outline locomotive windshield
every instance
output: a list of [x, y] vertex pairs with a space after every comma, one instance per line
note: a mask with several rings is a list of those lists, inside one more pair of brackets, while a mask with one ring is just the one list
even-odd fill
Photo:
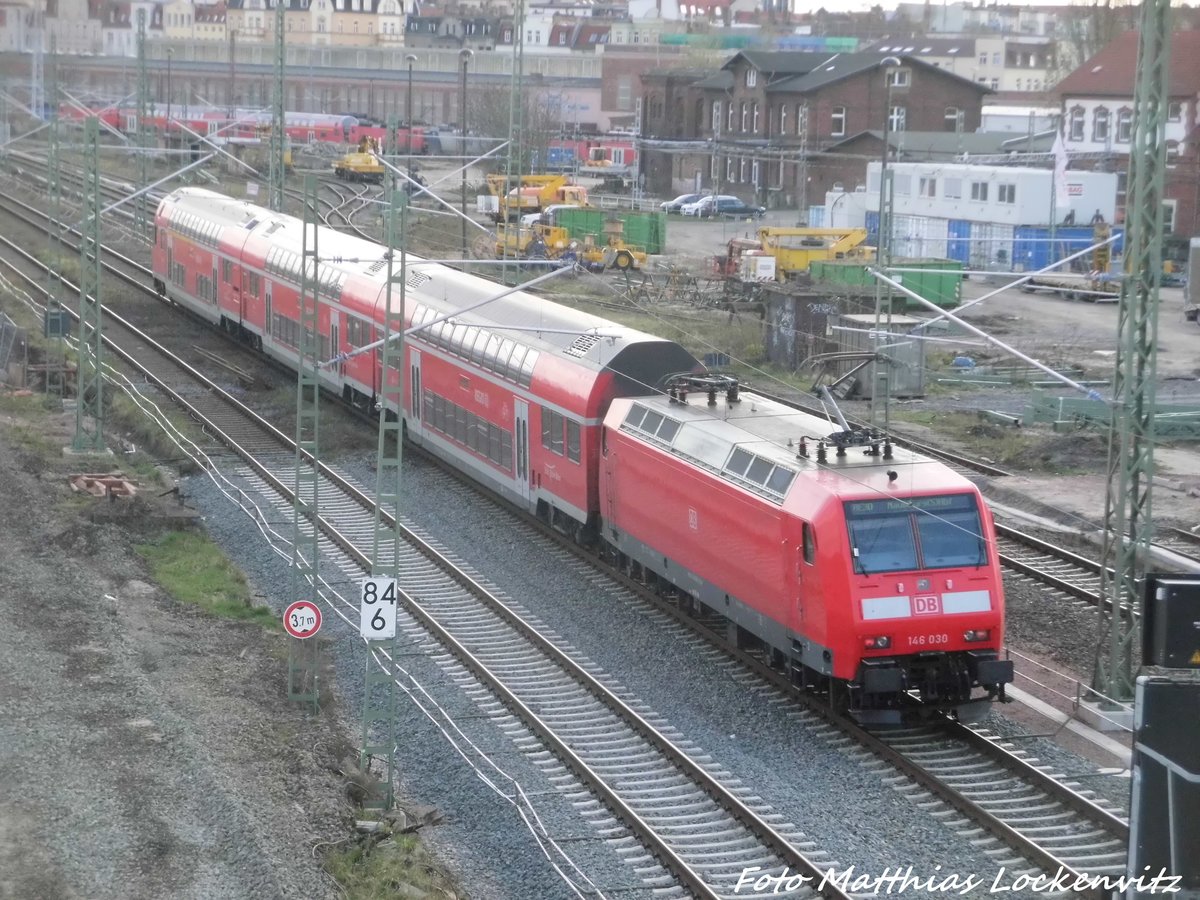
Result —
[[973, 493], [928, 497], [845, 502], [845, 510], [855, 570], [862, 574], [983, 565], [987, 559], [978, 506]]

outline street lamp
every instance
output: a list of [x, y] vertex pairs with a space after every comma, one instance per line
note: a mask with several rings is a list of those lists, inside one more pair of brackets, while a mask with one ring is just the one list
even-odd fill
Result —
[[[412, 178], [413, 126], [412, 101], [413, 79], [413, 73], [414, 65], [417, 61], [417, 55], [409, 53], [404, 57], [407, 65], [406, 125], [407, 129], [407, 162], [408, 174]], [[410, 197], [413, 188], [410, 183], [409, 187]]]
[[467, 240], [466, 200], [467, 192], [467, 166], [465, 161], [467, 156], [466, 146], [467, 127], [466, 123], [467, 89], [467, 75], [469, 62], [473, 56], [473, 50], [464, 47], [459, 52], [461, 63], [461, 91], [460, 114], [460, 127], [462, 138], [459, 144], [463, 151], [464, 161], [461, 172], [461, 187], [460, 204], [462, 239], [462, 258], [465, 264], [468, 255]]
[[[879, 231], [877, 244], [876, 265], [880, 272], [890, 261], [892, 194], [887, 168], [889, 152], [889, 130], [892, 111], [891, 106], [892, 88], [891, 69], [902, 64], [902, 60], [895, 56], [887, 56], [880, 61], [880, 66], [884, 71], [886, 91], [885, 100], [883, 138], [879, 191]], [[882, 365], [877, 355], [872, 367], [873, 379], [871, 397], [870, 422], [873, 427], [877, 425], [879, 404], [883, 403], [884, 431], [888, 428], [888, 396], [890, 392], [890, 380], [886, 365]], [[880, 328], [883, 315], [884, 293], [882, 282], [876, 279], [875, 288], [875, 308], [874, 341], [879, 342]], [[887, 305], [887, 319], [891, 322], [891, 304], [889, 287]]]
[[171, 119], [172, 87], [172, 66], [173, 48], [167, 48], [166, 52], [167, 66], [167, 99], [166, 120], [164, 130], [164, 142], [169, 142], [169, 135]]

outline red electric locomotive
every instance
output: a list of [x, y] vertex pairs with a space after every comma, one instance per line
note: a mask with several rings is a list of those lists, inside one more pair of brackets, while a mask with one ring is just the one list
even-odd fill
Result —
[[[875, 440], [853, 447], [859, 435], [701, 375], [696, 359], [680, 345], [409, 255], [404, 360], [388, 376], [407, 375], [402, 416], [407, 437], [562, 530], [670, 583], [736, 625], [739, 636], [760, 642], [801, 677], [846, 687], [850, 704], [867, 721], [895, 721], [904, 693], [965, 716], [984, 707], [1012, 678], [1012, 663], [999, 659], [1003, 626], [1003, 596], [990, 516], [975, 487], [940, 464]], [[183, 188], [164, 199], [158, 208], [153, 260], [157, 290], [291, 366], [298, 360], [303, 225], [299, 220], [199, 188]], [[317, 238], [321, 383], [351, 402], [372, 409], [381, 394], [378, 340], [386, 302], [387, 248], [323, 227]]]
[[902, 695], [914, 691], [926, 707], [953, 710], [964, 718], [975, 716], [1012, 681], [1012, 661], [1000, 660], [1004, 619], [1002, 581], [990, 514], [975, 486], [940, 463], [845, 429], [729, 385], [723, 390], [684, 378], [665, 396], [615, 400], [605, 419], [600, 479], [604, 536], [621, 560], [675, 586], [736, 625], [738, 640], [758, 642], [802, 678], [846, 686], [849, 704], [863, 722], [893, 723], [902, 719]]

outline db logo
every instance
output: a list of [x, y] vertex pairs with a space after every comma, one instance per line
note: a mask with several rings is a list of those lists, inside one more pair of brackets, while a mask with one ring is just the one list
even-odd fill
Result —
[[937, 614], [941, 612], [940, 605], [940, 599], [936, 596], [918, 596], [914, 598], [914, 611], [916, 615], [922, 615]]

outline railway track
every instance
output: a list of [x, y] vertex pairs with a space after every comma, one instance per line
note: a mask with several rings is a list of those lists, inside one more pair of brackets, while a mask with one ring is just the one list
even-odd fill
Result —
[[[472, 600], [460, 574], [455, 577], [452, 566], [441, 570], [443, 581], [419, 580], [407, 589], [437, 602], [421, 624], [446, 628], [440, 639], [473, 671], [489, 673], [488, 687], [512, 708], [524, 711], [523, 725], [545, 742], [555, 732], [537, 733], [557, 720], [566, 736], [553, 752], [608, 803], [608, 814], [619, 816], [651, 855], [665, 864], [679, 884], [694, 892], [703, 884], [727, 891], [732, 874], [748, 865], [815, 873], [829, 869], [829, 863], [787, 825], [770, 821], [770, 811], [711, 778], [712, 760], [702, 756], [688, 763], [664, 755], [687, 748], [680, 735], [660, 730], [638, 709], [621, 710], [624, 701], [611, 692], [608, 699], [581, 681], [552, 685], [546, 672], [571, 668], [548, 651], [558, 650], [529, 623], [519, 623], [495, 597], [487, 620], [481, 617], [478, 592]], [[922, 787], [984, 827], [996, 839], [1045, 869], [1087, 864], [1089, 872], [1116, 870], [1120, 848], [1129, 835], [1120, 818], [1052, 779], [1013, 753], [1000, 765], [996, 742], [974, 743], [971, 753], [992, 758], [987, 768], [960, 748], [975, 740], [960, 735], [957, 748], [938, 745], [949, 732], [942, 730], [890, 736], [903, 748], [892, 760], [872, 736], [856, 735], [856, 740]], [[226, 432], [248, 459], [279, 457], [278, 469], [258, 469], [257, 477], [285, 498], [292, 468], [293, 452], [278, 449], [286, 438], [268, 427], [245, 431], [245, 411], [218, 401], [212, 389], [194, 404], [164, 383], [165, 387], [212, 432]], [[359, 524], [323, 527], [330, 548], [364, 564], [360, 543], [372, 520], [363, 500], [334, 479], [320, 488], [322, 509], [333, 509], [339, 524], [358, 514]], [[990, 797], [991, 810], [955, 785], [959, 774]], [[585, 693], [596, 706], [585, 715], [575, 713]], [[722, 862], [737, 862], [735, 866], [714, 864], [710, 854], [714, 846], [722, 848]], [[677, 839], [679, 851], [654, 828], [656, 824]], [[521, 642], [543, 651], [545, 658], [535, 660]], [[688, 781], [687, 795], [670, 793]], [[491, 647], [499, 654], [488, 658], [480, 648]], [[1050, 832], [1047, 818], [1062, 819]], [[588, 746], [586, 739], [597, 734], [600, 743]], [[703, 823], [694, 832], [685, 822]], [[641, 805], [623, 796], [614, 783]], [[1085, 843], [1070, 841], [1082, 833]], [[420, 569], [422, 579], [435, 577]]]
[[[576, 660], [406, 527], [387, 521], [402, 533], [401, 584], [410, 628], [420, 627], [459, 660], [526, 728], [530, 737], [517, 741], [525, 754], [543, 754], [543, 765], [562, 765], [579, 781], [579, 789], [603, 800], [604, 810], [589, 816], [600, 833], [620, 829], [641, 847], [624, 855], [660, 897], [732, 897], [742, 871], [755, 867], [763, 876], [806, 877], [784, 896], [849, 899], [833, 882], [821, 884], [826, 873], [841, 867], [736, 780], [651, 711], [606, 686], [587, 661]], [[206, 433], [238, 456], [281, 509], [292, 509], [295, 451], [289, 438], [109, 308], [104, 335], [109, 347], [203, 426]], [[372, 567], [369, 552], [374, 531], [373, 500], [345, 479], [322, 466], [315, 480], [322, 551], [347, 573], [365, 577]], [[331, 601], [345, 617], [356, 610], [349, 601]]]
[[693, 635], [697, 633], [755, 676], [777, 687], [793, 708], [789, 713], [808, 728], [825, 721], [846, 735], [867, 759], [863, 762], [917, 806], [942, 805], [942, 815], [960, 834], [969, 835], [1010, 872], [1038, 870], [1042, 872], [1116, 876], [1124, 871], [1129, 834], [1127, 817], [1063, 772], [1048, 771], [1010, 740], [945, 718], [901, 730], [871, 731], [829, 707], [823, 698], [798, 690], [786, 675], [755, 654], [745, 652], [729, 640], [724, 618], [708, 615], [670, 590], [663, 594], [582, 552], [572, 542], [540, 523], [531, 523], [539, 532], [576, 557], [580, 566], [596, 567]]

